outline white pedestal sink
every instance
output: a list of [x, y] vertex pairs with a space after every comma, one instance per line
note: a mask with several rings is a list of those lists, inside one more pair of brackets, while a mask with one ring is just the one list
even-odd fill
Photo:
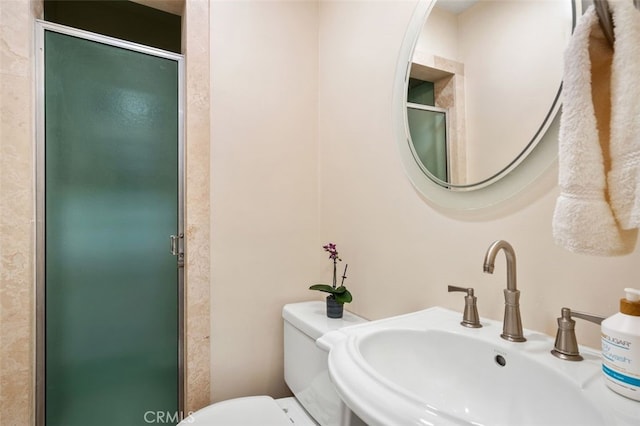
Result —
[[460, 326], [461, 314], [438, 307], [409, 314], [368, 323], [329, 333], [319, 339], [318, 344], [330, 350], [329, 361], [330, 376], [342, 399], [362, 419], [370, 425], [483, 425], [534, 426], [640, 425], [640, 403], [623, 397], [606, 388], [602, 378], [599, 352], [582, 347], [581, 352], [586, 360], [579, 362], [562, 361], [549, 354], [554, 342], [550, 336], [525, 330], [526, 343], [512, 343], [500, 338], [502, 323], [482, 319], [483, 328], [471, 329]]

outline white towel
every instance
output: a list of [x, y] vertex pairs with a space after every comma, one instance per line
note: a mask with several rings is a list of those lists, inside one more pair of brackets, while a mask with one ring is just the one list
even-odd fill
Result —
[[630, 0], [609, 1], [614, 23], [614, 31], [615, 39], [611, 81], [611, 140], [610, 144], [611, 164], [607, 182], [610, 196], [610, 202], [617, 220], [622, 229], [640, 228], [640, 11], [636, 10]]
[[559, 180], [560, 192], [554, 212], [552, 227], [554, 239], [557, 244], [573, 252], [597, 255], [621, 255], [633, 250], [635, 242], [635, 233], [624, 231], [618, 226], [608, 200], [606, 181], [606, 172], [608, 168], [609, 118], [610, 111], [609, 94], [609, 81], [611, 49], [607, 46], [592, 5], [579, 20], [565, 53], [563, 92], [563, 105], [559, 141]]

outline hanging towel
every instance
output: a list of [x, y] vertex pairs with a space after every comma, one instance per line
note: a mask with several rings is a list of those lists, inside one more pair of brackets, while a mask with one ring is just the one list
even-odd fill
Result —
[[614, 33], [615, 39], [611, 81], [611, 137], [610, 142], [611, 164], [607, 182], [610, 196], [610, 202], [617, 220], [622, 229], [640, 228], [640, 13], [629, 0], [609, 1], [614, 23]]
[[594, 7], [590, 6], [578, 22], [564, 56], [563, 103], [559, 140], [559, 178], [560, 194], [557, 200], [553, 217], [552, 230], [555, 243], [575, 253], [610, 256], [624, 254], [634, 250], [635, 234], [621, 229], [617, 223], [608, 200], [606, 177], [609, 165], [610, 72], [613, 52], [602, 33]]

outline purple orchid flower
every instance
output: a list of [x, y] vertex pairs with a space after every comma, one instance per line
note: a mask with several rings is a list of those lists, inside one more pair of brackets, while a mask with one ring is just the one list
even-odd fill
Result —
[[330, 254], [329, 258], [334, 260], [334, 263], [336, 260], [341, 261], [341, 259], [339, 258], [335, 243], [329, 243], [323, 246], [324, 250], [330, 253]]

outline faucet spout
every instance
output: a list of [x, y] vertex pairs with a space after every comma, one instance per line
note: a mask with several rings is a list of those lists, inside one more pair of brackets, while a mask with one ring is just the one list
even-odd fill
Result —
[[515, 252], [512, 246], [507, 242], [503, 240], [499, 240], [492, 243], [485, 254], [484, 261], [483, 272], [493, 274], [496, 255], [500, 250], [504, 251], [506, 257], [507, 267], [507, 287], [504, 291], [505, 303], [505, 309], [502, 338], [514, 342], [522, 342], [526, 341], [523, 334], [519, 304], [519, 300], [520, 292], [517, 288], [516, 273], [516, 261]]
[[504, 251], [507, 263], [507, 289], [513, 291], [517, 291], [516, 272], [516, 258], [514, 249], [509, 243], [503, 240], [499, 240], [492, 243], [486, 252], [484, 260], [483, 272], [493, 274], [494, 270], [494, 265], [497, 254], [501, 249]]

